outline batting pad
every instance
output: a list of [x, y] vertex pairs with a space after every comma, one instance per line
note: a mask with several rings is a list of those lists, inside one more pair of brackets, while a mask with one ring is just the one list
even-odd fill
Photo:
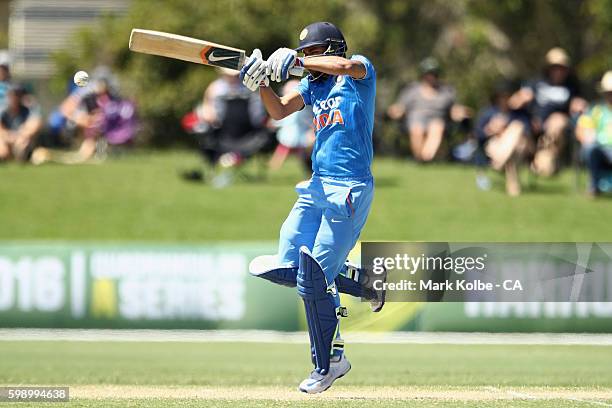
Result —
[[298, 268], [295, 267], [279, 265], [276, 255], [263, 255], [257, 257], [250, 262], [249, 267], [249, 272], [251, 275], [259, 277], [280, 285], [291, 287], [295, 287]]
[[308, 325], [309, 335], [314, 358], [315, 370], [325, 376], [329, 371], [331, 349], [338, 325], [338, 319], [333, 295], [328, 292], [328, 286], [322, 268], [312, 256], [306, 247], [301, 247], [300, 252], [299, 266], [297, 278], [297, 289], [304, 302], [306, 318]]

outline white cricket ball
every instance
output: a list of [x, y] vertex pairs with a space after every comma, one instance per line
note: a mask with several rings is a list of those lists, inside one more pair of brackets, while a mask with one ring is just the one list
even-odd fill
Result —
[[88, 84], [89, 80], [89, 76], [87, 72], [83, 71], [78, 71], [74, 76], [74, 82], [77, 86], [82, 87], [86, 86]]

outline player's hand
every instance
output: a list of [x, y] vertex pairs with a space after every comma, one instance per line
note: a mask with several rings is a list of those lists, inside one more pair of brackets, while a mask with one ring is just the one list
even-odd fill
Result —
[[240, 72], [240, 78], [245, 86], [252, 91], [256, 91], [262, 83], [267, 86], [268, 84], [267, 71], [268, 63], [262, 59], [262, 54], [259, 49], [255, 49], [249, 58], [247, 63], [243, 67]]
[[271, 81], [281, 82], [288, 79], [290, 69], [296, 65], [297, 57], [297, 51], [287, 48], [278, 48], [268, 59], [268, 65], [267, 74]]

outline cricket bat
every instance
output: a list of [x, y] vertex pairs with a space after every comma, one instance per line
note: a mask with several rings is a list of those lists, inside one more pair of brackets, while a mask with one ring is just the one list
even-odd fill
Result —
[[[140, 29], [133, 29], [130, 36], [129, 47], [131, 51], [172, 58], [195, 63], [220, 67], [236, 70], [240, 70], [244, 65], [248, 63], [248, 58], [244, 50], [189, 37], [157, 31]], [[302, 76], [303, 72], [303, 67], [295, 67], [290, 70], [290, 75]]]

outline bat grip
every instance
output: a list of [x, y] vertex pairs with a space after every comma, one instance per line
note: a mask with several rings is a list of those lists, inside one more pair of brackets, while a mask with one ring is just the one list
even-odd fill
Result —
[[[299, 77], [303, 76], [304, 71], [304, 67], [302, 66], [294, 66], [289, 70], [289, 74], [293, 76], [297, 76]], [[244, 64], [247, 65], [249, 62], [250, 58], [246, 56]]]

